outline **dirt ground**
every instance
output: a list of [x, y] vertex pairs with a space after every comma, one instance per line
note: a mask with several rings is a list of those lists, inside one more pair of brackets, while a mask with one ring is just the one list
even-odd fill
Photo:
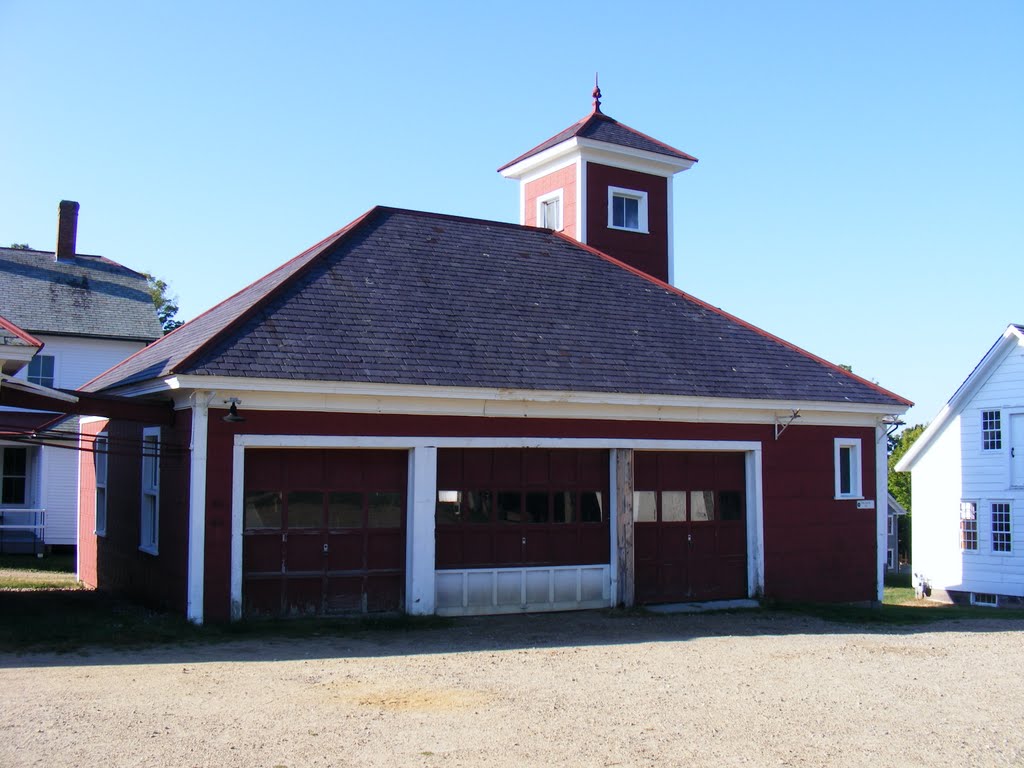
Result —
[[788, 615], [618, 616], [598, 613], [463, 619], [448, 628], [359, 633], [355, 636], [230, 643], [121, 652], [101, 650], [69, 655], [1, 655], [0, 663], [0, 766], [503, 766], [1007, 766], [1024, 764], [1024, 622], [999, 620], [943, 623], [877, 631]]

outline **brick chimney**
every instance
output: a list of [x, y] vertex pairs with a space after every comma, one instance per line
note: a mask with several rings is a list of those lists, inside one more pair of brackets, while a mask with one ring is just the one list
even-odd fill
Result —
[[58, 210], [58, 222], [56, 252], [56, 261], [67, 261], [75, 256], [79, 207], [78, 202], [64, 200], [59, 203]]

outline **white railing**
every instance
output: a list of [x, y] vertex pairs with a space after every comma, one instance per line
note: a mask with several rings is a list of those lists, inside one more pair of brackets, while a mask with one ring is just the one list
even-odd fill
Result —
[[32, 553], [39, 554], [43, 553], [45, 530], [45, 510], [40, 508], [6, 508], [0, 507], [0, 553], [23, 552], [28, 545]]

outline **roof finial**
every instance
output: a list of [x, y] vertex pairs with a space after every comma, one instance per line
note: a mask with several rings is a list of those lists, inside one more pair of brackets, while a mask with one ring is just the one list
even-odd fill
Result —
[[596, 114], [601, 112], [600, 105], [601, 104], [600, 100], [602, 95], [598, 83], [598, 73], [595, 71], [595, 85], [592, 94], [594, 101], [593, 106], [593, 110]]

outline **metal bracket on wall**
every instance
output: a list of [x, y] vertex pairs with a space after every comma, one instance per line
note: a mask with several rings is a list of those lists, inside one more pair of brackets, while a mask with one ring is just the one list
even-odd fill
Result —
[[796, 420], [801, 418], [799, 410], [793, 410], [789, 416], [782, 419], [781, 420], [778, 414], [775, 414], [775, 440], [778, 440], [785, 430]]
[[[895, 415], [885, 416], [881, 421], [881, 424], [886, 427], [885, 437], [887, 438], [893, 434], [898, 428], [905, 425], [905, 422]], [[881, 442], [881, 437], [879, 437], [878, 442]]]

